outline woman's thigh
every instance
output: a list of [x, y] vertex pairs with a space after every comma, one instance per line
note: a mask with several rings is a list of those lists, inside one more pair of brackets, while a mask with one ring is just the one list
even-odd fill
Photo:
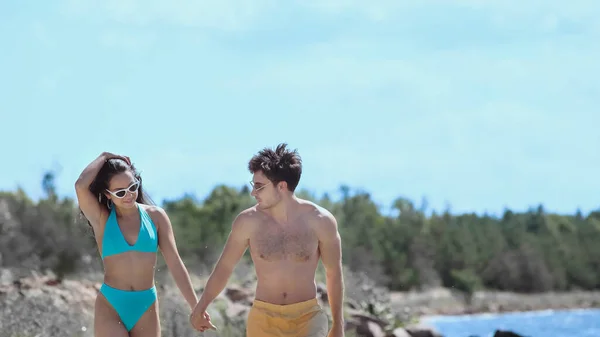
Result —
[[98, 294], [95, 304], [94, 331], [94, 337], [129, 337], [128, 332], [115, 311], [110, 304], [102, 294]]
[[137, 323], [130, 332], [130, 337], [161, 337], [161, 328], [160, 324], [158, 304], [158, 299], [148, 309], [142, 316]]

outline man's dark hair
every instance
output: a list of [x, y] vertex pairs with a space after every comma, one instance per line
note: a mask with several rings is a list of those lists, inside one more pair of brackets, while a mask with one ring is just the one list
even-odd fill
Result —
[[248, 168], [251, 173], [262, 171], [265, 176], [272, 182], [276, 184], [282, 181], [286, 181], [289, 191], [294, 192], [299, 182], [302, 172], [302, 159], [296, 150], [288, 150], [286, 142], [277, 146], [275, 150], [268, 148], [264, 148], [251, 158], [248, 164]]

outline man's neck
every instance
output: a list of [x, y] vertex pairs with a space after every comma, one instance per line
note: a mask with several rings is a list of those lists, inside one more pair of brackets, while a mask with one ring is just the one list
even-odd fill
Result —
[[280, 203], [273, 207], [269, 211], [270, 215], [280, 224], [286, 224], [289, 222], [289, 218], [298, 203], [296, 196], [292, 194], [292, 195], [283, 199]]

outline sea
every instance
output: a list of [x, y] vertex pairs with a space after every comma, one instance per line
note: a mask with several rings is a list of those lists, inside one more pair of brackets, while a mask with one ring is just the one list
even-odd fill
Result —
[[583, 310], [574, 310], [556, 311], [552, 310], [514, 313], [492, 314], [463, 315], [459, 316], [431, 316], [423, 319], [423, 323], [434, 328], [445, 337], [493, 337], [495, 330], [509, 330], [523, 336], [536, 337], [600, 337], [600, 309], [587, 309]]

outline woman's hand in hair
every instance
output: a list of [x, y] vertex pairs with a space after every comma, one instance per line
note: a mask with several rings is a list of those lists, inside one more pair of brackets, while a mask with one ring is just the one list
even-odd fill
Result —
[[105, 159], [105, 161], [112, 159], [119, 159], [123, 160], [129, 165], [131, 165], [131, 162], [129, 157], [115, 154], [108, 152], [104, 152], [100, 155]]

